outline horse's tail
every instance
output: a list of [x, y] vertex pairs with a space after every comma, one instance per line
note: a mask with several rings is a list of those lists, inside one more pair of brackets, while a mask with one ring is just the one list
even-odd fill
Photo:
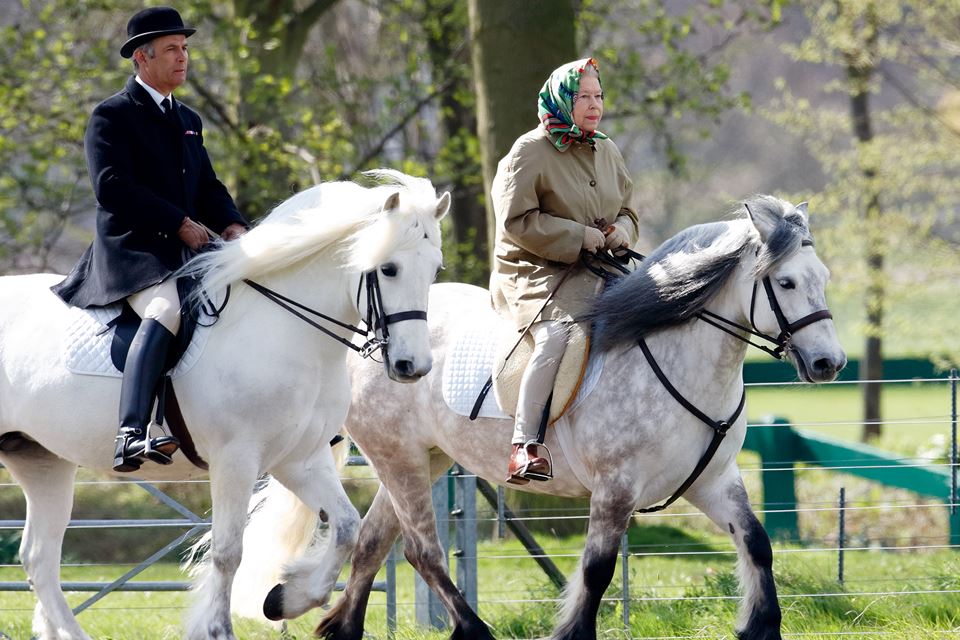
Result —
[[[231, 600], [231, 609], [234, 614], [264, 621], [263, 604], [268, 593], [278, 583], [286, 565], [295, 559], [323, 551], [323, 545], [313, 545], [318, 533], [318, 514], [310, 509], [294, 494], [272, 477], [268, 476], [262, 488], [254, 493], [249, 504], [248, 519], [243, 538], [243, 557], [234, 579]], [[346, 464], [349, 448], [345, 441], [332, 448], [338, 471]], [[191, 571], [196, 574], [206, 572], [209, 561], [203, 557]], [[195, 550], [209, 547], [209, 532], [194, 546]], [[193, 556], [205, 555], [194, 551]]]

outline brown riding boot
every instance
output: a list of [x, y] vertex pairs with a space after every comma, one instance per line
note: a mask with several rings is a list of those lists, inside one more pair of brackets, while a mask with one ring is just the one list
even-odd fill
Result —
[[528, 443], [524, 445], [515, 443], [509, 461], [507, 483], [521, 485], [525, 484], [532, 480], [545, 481], [553, 478], [551, 465], [548, 459], [538, 455], [537, 444]]

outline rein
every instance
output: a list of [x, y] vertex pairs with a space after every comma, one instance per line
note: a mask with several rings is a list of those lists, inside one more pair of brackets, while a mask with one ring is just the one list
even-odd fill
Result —
[[[791, 323], [787, 320], [777, 299], [769, 276], [765, 276], [762, 281], [771, 309], [776, 317], [780, 332], [776, 338], [757, 329], [754, 321], [757, 287], [758, 282], [754, 281], [750, 307], [750, 327], [746, 326], [705, 310], [698, 312], [696, 317], [730, 335], [769, 354], [780, 361], [785, 353], [793, 350], [792, 335], [797, 331], [816, 322], [833, 318], [831, 312], [826, 309], [815, 311]], [[745, 406], [745, 387], [741, 393], [741, 399], [734, 413], [726, 420], [713, 420], [687, 399], [673, 385], [666, 376], [649, 349], [644, 338], [640, 338], [638, 345], [648, 363], [662, 385], [676, 401], [713, 431], [713, 438], [691, 473], [676, 491], [660, 505], [636, 510], [637, 513], [652, 513], [662, 511], [674, 503], [699, 477], [711, 461], [730, 428], [740, 416]], [[617, 257], [603, 251], [596, 254], [582, 254], [583, 263], [593, 272], [608, 281], [619, 277], [602, 268], [589, 264], [590, 256], [626, 275], [629, 271]], [[772, 348], [756, 343], [729, 327], [735, 328], [776, 345]], [[620, 249], [629, 259], [642, 260], [646, 257], [627, 248]]]
[[[361, 290], [366, 283], [367, 313], [364, 321], [365, 329], [343, 322], [298, 302], [249, 279], [244, 279], [245, 283], [272, 302], [337, 341], [356, 352], [363, 358], [370, 357], [379, 350], [388, 358], [387, 347], [389, 343], [388, 325], [408, 320], [427, 320], [426, 311], [414, 310], [386, 314], [383, 307], [382, 296], [376, 269], [363, 274], [358, 285], [357, 298], [358, 311]], [[306, 313], [367, 338], [363, 346], [358, 346], [307, 316]]]

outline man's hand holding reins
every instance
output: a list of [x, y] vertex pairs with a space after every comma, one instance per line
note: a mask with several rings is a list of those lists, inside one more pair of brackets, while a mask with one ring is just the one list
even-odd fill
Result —
[[197, 251], [207, 244], [210, 239], [209, 235], [205, 227], [189, 218], [185, 216], [178, 231], [179, 238], [192, 250]]

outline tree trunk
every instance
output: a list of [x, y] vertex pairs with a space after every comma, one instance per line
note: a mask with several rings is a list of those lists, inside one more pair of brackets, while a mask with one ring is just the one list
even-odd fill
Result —
[[867, 441], [881, 436], [881, 399], [882, 385], [878, 382], [883, 375], [882, 336], [885, 297], [884, 260], [887, 251], [884, 231], [882, 227], [883, 219], [876, 169], [864, 155], [862, 146], [874, 139], [869, 101], [870, 83], [874, 75], [877, 58], [878, 19], [872, 5], [865, 12], [864, 23], [860, 26], [865, 36], [861, 50], [847, 52], [846, 72], [851, 92], [851, 111], [853, 131], [859, 143], [860, 164], [865, 184], [864, 199], [866, 203], [862, 216], [867, 244], [866, 257], [868, 279], [865, 304], [866, 308], [867, 334], [864, 353], [859, 372], [863, 390], [863, 417], [862, 440]]
[[[256, 174], [241, 173], [237, 181], [235, 200], [240, 210], [252, 220], [261, 216], [275, 203], [304, 186], [284, 163], [274, 161], [257, 151], [258, 141], [267, 140], [267, 144], [278, 144], [287, 137], [282, 118], [285, 97], [279, 89], [282, 84], [292, 83], [310, 32], [322, 16], [336, 4], [337, 0], [313, 0], [298, 10], [296, 0], [233, 0], [234, 15], [249, 20], [252, 28], [247, 44], [256, 65], [240, 64], [238, 118], [241, 131], [254, 142], [244, 161], [247, 166], [263, 165]], [[266, 89], [262, 83], [268, 80], [275, 83]]]
[[451, 280], [486, 286], [489, 274], [489, 237], [487, 232], [486, 211], [480, 199], [475, 179], [477, 168], [467, 147], [476, 128], [475, 108], [461, 97], [471, 91], [469, 65], [461, 63], [460, 55], [467, 56], [463, 44], [469, 37], [466, 13], [460, 5], [460, 0], [426, 0], [425, 7], [427, 14], [423, 20], [438, 21], [443, 28], [426, 28], [427, 48], [437, 83], [442, 78], [453, 77], [453, 82], [440, 98], [440, 119], [446, 142], [456, 144], [449, 167], [451, 183], [451, 225], [456, 259], [449, 260]]
[[536, 103], [539, 90], [552, 71], [561, 65], [577, 58], [573, 0], [526, 0], [522, 3], [509, 0], [468, 0], [474, 76], [477, 98], [477, 113], [486, 207], [488, 237], [494, 238], [495, 222], [489, 194], [497, 163], [510, 149], [517, 137], [538, 125]]

